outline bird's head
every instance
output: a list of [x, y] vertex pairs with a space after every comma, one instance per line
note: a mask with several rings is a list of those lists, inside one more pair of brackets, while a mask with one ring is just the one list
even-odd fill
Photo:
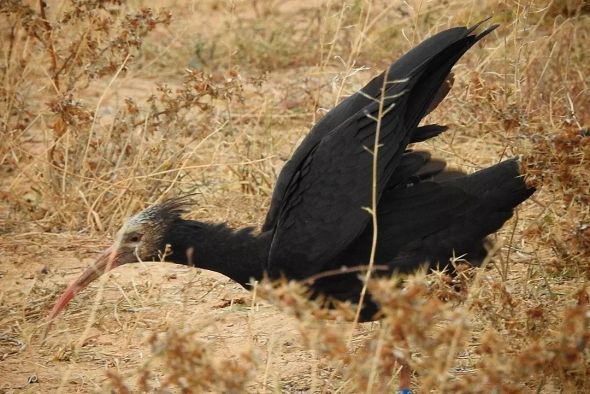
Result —
[[53, 320], [67, 305], [75, 295], [105, 273], [121, 265], [143, 261], [159, 261], [163, 259], [166, 248], [166, 237], [171, 227], [176, 221], [181, 219], [181, 214], [186, 211], [189, 202], [185, 196], [168, 200], [160, 204], [151, 206], [129, 219], [117, 233], [113, 244], [103, 252], [92, 265], [73, 282], [69, 286], [62, 295], [50, 313], [49, 320]]
[[162, 260], [166, 247], [166, 237], [170, 228], [181, 216], [186, 210], [188, 203], [185, 198], [174, 198], [160, 204], [151, 206], [127, 220], [117, 233], [113, 245], [102, 254], [96, 262], [104, 260], [111, 263], [111, 269], [124, 264], [142, 261], [151, 261]]

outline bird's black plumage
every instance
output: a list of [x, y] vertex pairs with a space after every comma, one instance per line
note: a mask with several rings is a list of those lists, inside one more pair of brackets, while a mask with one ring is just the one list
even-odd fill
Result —
[[[344, 100], [319, 121], [296, 150], [279, 175], [266, 219], [259, 234], [250, 229], [235, 231], [222, 224], [217, 225], [182, 219], [183, 200], [174, 200], [139, 213], [124, 226], [115, 247], [107, 249], [97, 263], [102, 273], [114, 266], [132, 262], [132, 246], [142, 260], [155, 259], [167, 244], [172, 249], [166, 261], [197, 266], [223, 273], [245, 286], [250, 280], [264, 277], [307, 280], [314, 294], [340, 300], [358, 301], [362, 283], [357, 272], [321, 275], [344, 268], [368, 265], [373, 235], [371, 217], [365, 208], [371, 206], [374, 150], [377, 126], [380, 134], [376, 178], [378, 236], [375, 262], [380, 268], [379, 275], [411, 271], [425, 264], [446, 266], [453, 255], [462, 255], [475, 264], [485, 256], [485, 239], [512, 216], [514, 208], [534, 192], [520, 174], [518, 160], [511, 159], [470, 175], [445, 169], [445, 162], [431, 158], [429, 153], [408, 149], [409, 143], [427, 140], [445, 131], [446, 127], [437, 125], [418, 126], [421, 119], [443, 99], [450, 87], [451, 69], [466, 51], [495, 28], [491, 27], [477, 35], [474, 28], [452, 28], [429, 38], [410, 51], [358, 92]], [[361, 317], [366, 320], [373, 317], [378, 308], [368, 297]], [[85, 274], [68, 298], [96, 276], [93, 272]], [[125, 244], [125, 233], [143, 236], [139, 242]], [[54, 310], [57, 314], [65, 302], [60, 301]]]
[[[445, 83], [454, 64], [469, 48], [495, 28], [493, 26], [479, 34], [473, 34], [474, 28], [453, 28], [431, 37], [409, 52], [357, 93], [344, 100], [321, 120], [303, 141], [280, 173], [266, 220], [259, 235], [250, 234], [251, 240], [228, 239], [227, 244], [258, 244], [255, 258], [243, 259], [243, 250], [225, 254], [224, 261], [209, 265], [204, 261], [206, 268], [228, 273], [243, 284], [250, 277], [259, 278], [263, 272], [273, 278], [306, 279], [323, 272], [368, 264], [373, 233], [370, 216], [364, 208], [371, 205], [372, 156], [379, 109], [386, 109], [381, 115], [377, 182], [379, 235], [375, 264], [388, 267], [382, 274], [410, 271], [426, 263], [446, 265], [453, 255], [464, 255], [475, 263], [485, 255], [484, 237], [497, 230], [512, 214], [513, 208], [533, 193], [520, 176], [518, 162], [513, 159], [468, 176], [456, 171], [444, 171], [444, 162], [432, 159], [427, 152], [414, 152], [407, 149], [408, 144], [434, 137], [447, 128], [437, 125], [418, 126], [419, 121], [449, 92]], [[357, 301], [362, 285], [358, 272], [323, 276], [309, 283], [316, 294], [343, 300]], [[369, 319], [375, 310], [369, 297], [364, 317]]]
[[[278, 212], [282, 206], [286, 190], [301, 163], [322, 140], [335, 129], [368, 106], [375, 102], [373, 98], [380, 99], [384, 77], [389, 81], [394, 81], [403, 79], [409, 76], [421, 65], [441, 55], [444, 50], [458, 43], [463, 47], [461, 54], [470, 48], [473, 44], [497, 27], [493, 26], [477, 36], [470, 35], [480, 24], [470, 28], [460, 27], [452, 28], [439, 33], [427, 39], [411, 50], [389, 67], [387, 71], [376, 77], [358, 92], [350, 96], [341, 102], [324, 116], [312, 129], [293, 154], [291, 158], [285, 165], [276, 182], [269, 211], [262, 229], [263, 231], [270, 230], [276, 223]], [[436, 135], [446, 129], [440, 126], [429, 125], [424, 127], [430, 131], [433, 127], [438, 132], [424, 133], [424, 128], [412, 131], [414, 137], [412, 142], [422, 141]]]
[[[363, 232], [369, 223], [370, 217], [362, 207], [371, 207], [373, 150], [376, 128], [380, 126], [380, 134], [377, 176], [377, 195], [382, 196], [383, 189], [394, 186], [390, 182], [394, 175], [418, 125], [449, 74], [454, 63], [476, 42], [496, 27], [492, 27], [477, 35], [471, 35], [473, 29], [455, 28], [438, 34], [419, 45], [391, 66], [387, 72], [376, 78], [358, 93], [350, 97], [325, 116], [329, 119], [320, 122], [303, 142], [279, 177], [264, 229], [275, 229], [268, 260], [268, 270], [276, 275], [281, 272], [287, 277], [301, 279], [313, 274], [339, 254]], [[376, 120], [380, 108], [392, 108], [381, 114], [380, 124]], [[418, 133], [421, 140], [427, 133]]]

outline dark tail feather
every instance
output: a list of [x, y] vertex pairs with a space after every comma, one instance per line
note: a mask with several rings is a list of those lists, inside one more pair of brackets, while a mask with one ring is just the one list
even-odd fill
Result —
[[473, 195], [479, 195], [488, 205], [492, 206], [497, 210], [511, 210], [516, 206], [524, 201], [534, 193], [535, 188], [527, 185], [524, 178], [520, 173], [519, 163], [518, 159], [514, 158], [509, 160], [504, 161], [493, 166], [479, 171], [463, 178], [453, 180], [450, 183]]
[[[512, 159], [467, 176], [459, 176], [454, 172], [451, 180], [439, 182], [435, 181], [422, 182], [405, 189], [395, 189], [384, 193], [379, 204], [379, 244], [378, 255], [380, 261], [388, 261], [393, 270], [408, 272], [425, 263], [446, 265], [451, 257], [467, 254], [466, 258], [476, 265], [485, 255], [486, 237], [499, 229], [513, 214], [514, 208], [528, 198], [536, 190], [527, 185], [520, 174], [518, 160]], [[441, 178], [445, 178], [442, 171]]]

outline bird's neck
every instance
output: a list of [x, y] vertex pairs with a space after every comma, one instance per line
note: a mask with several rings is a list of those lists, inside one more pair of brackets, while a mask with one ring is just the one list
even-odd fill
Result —
[[165, 243], [170, 245], [171, 253], [165, 260], [181, 264], [197, 267], [218, 272], [245, 286], [253, 279], [258, 280], [263, 277], [266, 264], [270, 240], [270, 234], [254, 234], [250, 228], [234, 230], [223, 224], [212, 224], [180, 219], [165, 238]]

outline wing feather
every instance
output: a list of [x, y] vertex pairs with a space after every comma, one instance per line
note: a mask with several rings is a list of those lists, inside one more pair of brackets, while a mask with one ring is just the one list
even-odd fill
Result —
[[[384, 72], [372, 80], [358, 92], [345, 99], [323, 117], [311, 130], [294, 152], [290, 160], [286, 162], [276, 182], [267, 216], [261, 230], [268, 231], [274, 228], [288, 187], [297, 172], [300, 165], [322, 139], [347, 120], [372, 102], [372, 98], [380, 99], [381, 90], [386, 73]], [[408, 52], [388, 68], [386, 77], [388, 81], [394, 81], [408, 75], [418, 65], [437, 55], [451, 44], [463, 39], [475, 30], [479, 24], [469, 28], [456, 27], [441, 32], [427, 39]], [[452, 85], [452, 81], [443, 85], [433, 101], [428, 111], [434, 109], [446, 94]], [[489, 31], [485, 31], [476, 38], [477, 40]]]
[[[350, 245], [366, 228], [371, 218], [364, 208], [371, 206], [373, 151], [377, 126], [381, 127], [377, 171], [377, 193], [379, 197], [394, 175], [418, 124], [429, 108], [455, 62], [476, 42], [494, 28], [489, 29], [478, 35], [467, 35], [471, 30], [462, 28], [449, 35], [453, 40], [435, 40], [422, 48], [432, 50], [428, 55], [419, 51], [411, 58], [405, 56], [391, 67], [401, 69], [404, 74], [388, 72], [396, 80], [381, 80], [383, 95], [373, 80], [353, 102], [345, 106], [345, 113], [360, 102], [365, 103], [360, 109], [329, 131], [319, 131], [312, 137], [313, 143], [304, 140], [305, 152], [298, 150], [294, 156], [301, 155], [289, 170], [289, 179], [283, 187], [282, 197], [273, 202], [277, 207], [271, 206], [270, 222], [275, 224], [268, 262], [268, 271], [273, 278], [282, 275], [295, 279], [302, 279], [322, 270], [326, 264]], [[335, 115], [331, 121], [335, 123], [341, 119]], [[435, 41], [439, 44], [435, 49], [430, 45]], [[373, 99], [366, 95], [371, 91]]]

